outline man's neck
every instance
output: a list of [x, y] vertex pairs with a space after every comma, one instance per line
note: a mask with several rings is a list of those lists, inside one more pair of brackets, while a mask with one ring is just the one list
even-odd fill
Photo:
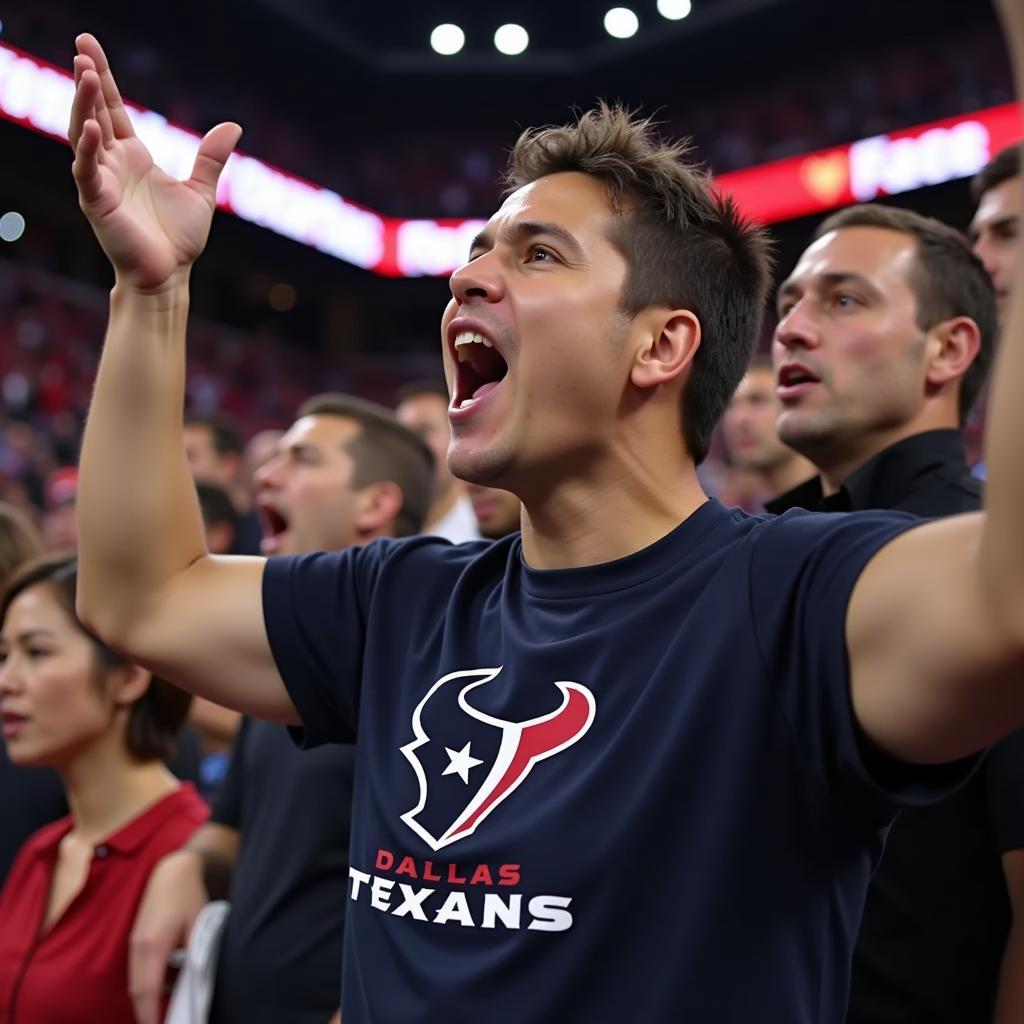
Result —
[[812, 462], [795, 452], [788, 457], [764, 471], [766, 489], [769, 495], [774, 496], [783, 494], [814, 476], [818, 471]]
[[616, 474], [601, 482], [578, 480], [567, 481], [555, 487], [541, 500], [528, 501], [524, 506], [522, 525], [523, 550], [527, 564], [536, 569], [574, 568], [604, 563], [630, 555], [652, 544], [673, 530], [707, 500], [691, 462], [677, 472], [660, 478], [635, 472]]

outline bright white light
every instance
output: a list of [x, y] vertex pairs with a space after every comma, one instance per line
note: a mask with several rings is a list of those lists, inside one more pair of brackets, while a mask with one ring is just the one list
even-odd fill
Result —
[[609, 10], [604, 16], [604, 27], [612, 37], [624, 39], [633, 36], [638, 30], [639, 22], [635, 13], [627, 8], [618, 7]]
[[24, 218], [20, 213], [12, 211], [0, 216], [0, 240], [7, 242], [13, 242], [19, 239], [22, 235], [25, 229], [26, 223]]
[[688, 16], [691, 12], [692, 7], [691, 0], [657, 0], [657, 9], [660, 14], [667, 19], [672, 20], [680, 20]]
[[499, 52], [511, 56], [518, 55], [526, 49], [529, 43], [529, 37], [527, 32], [522, 26], [515, 24], [505, 24], [498, 28], [494, 36], [494, 43]]
[[456, 54], [463, 48], [465, 40], [465, 34], [459, 26], [452, 24], [443, 24], [434, 28], [430, 37], [430, 42], [433, 49], [439, 54], [447, 56]]

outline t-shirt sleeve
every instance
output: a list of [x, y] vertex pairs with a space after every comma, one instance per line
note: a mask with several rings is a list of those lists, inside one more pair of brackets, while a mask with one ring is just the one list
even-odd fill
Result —
[[855, 719], [851, 700], [846, 632], [847, 609], [854, 586], [868, 563], [887, 543], [922, 520], [900, 513], [878, 511], [827, 515], [794, 511], [764, 525], [755, 541], [750, 566], [750, 596], [758, 646], [815, 793], [829, 813], [873, 829], [886, 824], [900, 807], [924, 805], [942, 798], [963, 782], [977, 765], [976, 757], [946, 765], [924, 766], [906, 764], [884, 754], [864, 735]]
[[984, 766], [990, 813], [997, 853], [1001, 855], [1012, 850], [1024, 848], [1024, 729], [1019, 729], [992, 747]]
[[249, 719], [243, 717], [235, 738], [227, 771], [214, 797], [210, 817], [212, 822], [240, 830], [241, 826], [244, 783], [245, 752], [246, 738], [249, 733]]
[[302, 728], [293, 730], [293, 736], [307, 748], [327, 742], [354, 742], [358, 713], [368, 610], [380, 568], [391, 542], [376, 541], [366, 547], [337, 552], [270, 558], [263, 576], [263, 603], [265, 626], [275, 662], [302, 721]]

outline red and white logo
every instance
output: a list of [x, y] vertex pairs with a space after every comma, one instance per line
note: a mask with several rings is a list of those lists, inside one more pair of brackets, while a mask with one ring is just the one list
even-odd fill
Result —
[[522, 722], [507, 721], [481, 711], [470, 703], [470, 693], [493, 682], [501, 671], [501, 667], [452, 672], [436, 682], [419, 703], [412, 714], [413, 740], [399, 749], [412, 765], [420, 787], [417, 805], [401, 816], [401, 820], [435, 851], [471, 835], [484, 820], [523, 783], [536, 765], [575, 744], [588, 730], [594, 718], [596, 706], [592, 693], [578, 682], [554, 682], [562, 700], [551, 712]]

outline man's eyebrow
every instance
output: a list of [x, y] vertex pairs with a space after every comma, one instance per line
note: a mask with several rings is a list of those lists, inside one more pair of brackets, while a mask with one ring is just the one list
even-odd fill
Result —
[[469, 247], [470, 254], [480, 249], [488, 250], [493, 247], [488, 229], [485, 229], [477, 234], [473, 239]]
[[320, 455], [320, 448], [307, 442], [297, 441], [289, 444], [286, 449], [290, 454], [300, 456], [306, 454]]
[[968, 239], [972, 245], [978, 241], [983, 230], [991, 233], [1000, 234], [1012, 231], [1018, 227], [1021, 215], [1012, 213], [979, 223], [972, 221], [966, 232]]
[[[527, 221], [518, 221], [500, 232], [510, 244], [522, 243], [538, 236], [547, 236], [558, 241], [568, 250], [567, 255], [578, 260], [583, 257], [583, 249], [577, 239], [565, 227], [553, 222]], [[494, 246], [489, 229], [485, 229], [474, 238], [470, 246], [470, 254], [480, 249], [489, 250]]]
[[1016, 214], [1010, 214], [994, 220], [990, 222], [988, 226], [990, 230], [997, 232], [1002, 232], [1014, 229], [1018, 227], [1020, 220], [1020, 216]]
[[[814, 280], [815, 285], [831, 288], [851, 284], [863, 289], [873, 296], [878, 296], [878, 289], [863, 275], [854, 271], [836, 271], [818, 275]], [[794, 278], [789, 278], [779, 287], [777, 295], [777, 303], [793, 295], [800, 293], [803, 289]]]

